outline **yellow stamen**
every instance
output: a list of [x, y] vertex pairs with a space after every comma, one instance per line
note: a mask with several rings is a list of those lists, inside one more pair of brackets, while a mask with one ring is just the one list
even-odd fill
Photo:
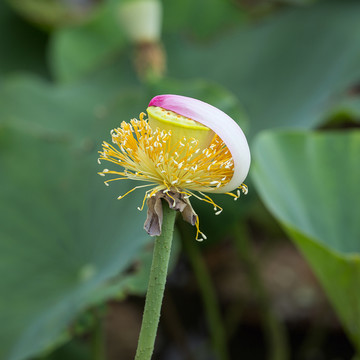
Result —
[[[110, 181], [127, 179], [144, 181], [151, 183], [135, 187], [118, 198], [120, 199], [139, 188], [153, 185], [154, 187], [146, 192], [140, 210], [144, 208], [145, 200], [159, 191], [165, 191], [171, 199], [170, 191], [183, 193], [188, 197], [193, 196], [212, 205], [217, 215], [223, 210], [210, 197], [202, 192], [210, 192], [227, 184], [232, 179], [234, 166], [232, 156], [224, 143], [216, 134], [207, 148], [202, 149], [199, 145], [199, 140], [192, 137], [185, 137], [175, 141], [171, 130], [152, 129], [149, 124], [144, 118], [145, 114], [141, 112], [140, 120], [132, 119], [130, 123], [122, 122], [121, 127], [111, 131], [113, 146], [104, 141], [103, 149], [100, 153], [99, 162], [105, 160], [123, 167], [123, 171], [115, 171], [104, 169], [99, 175], [115, 174], [116, 178], [104, 181], [108, 186]], [[196, 223], [198, 240], [199, 235], [206, 239], [204, 234], [199, 230], [199, 219]], [[246, 194], [247, 188], [243, 183], [239, 188]], [[240, 194], [226, 193], [236, 199]], [[194, 191], [199, 192], [201, 196], [195, 195]]]

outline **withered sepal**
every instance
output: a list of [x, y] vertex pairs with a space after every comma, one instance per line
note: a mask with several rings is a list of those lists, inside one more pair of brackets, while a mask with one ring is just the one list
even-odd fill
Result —
[[147, 233], [151, 236], [159, 236], [161, 233], [162, 224], [163, 220], [162, 199], [166, 200], [170, 209], [181, 212], [183, 220], [184, 220], [194, 226], [196, 222], [198, 216], [193, 209], [188, 198], [186, 198], [184, 194], [172, 191], [158, 191], [155, 195], [150, 197], [147, 201], [148, 210], [147, 211], [147, 218], [144, 224], [144, 228]]

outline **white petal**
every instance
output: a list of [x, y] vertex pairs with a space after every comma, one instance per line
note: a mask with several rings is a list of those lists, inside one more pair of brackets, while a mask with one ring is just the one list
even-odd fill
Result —
[[231, 154], [234, 161], [234, 173], [232, 178], [229, 183], [222, 187], [213, 190], [212, 192], [223, 193], [231, 191], [235, 189], [241, 185], [247, 176], [250, 166], [250, 150], [245, 136], [242, 130], [234, 120], [222, 111], [215, 107], [200, 100], [178, 95], [160, 95], [155, 97], [150, 101], [149, 106], [157, 106], [178, 113], [178, 114], [192, 119], [206, 126], [214, 131], [224, 142], [227, 146]]

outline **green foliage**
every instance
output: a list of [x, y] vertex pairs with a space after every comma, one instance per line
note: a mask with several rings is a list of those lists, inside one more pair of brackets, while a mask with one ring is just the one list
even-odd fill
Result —
[[[0, 354], [10, 359], [20, 359], [54, 343], [80, 310], [115, 296], [122, 296], [129, 291], [139, 293], [146, 288], [147, 281], [146, 270], [149, 265], [149, 256], [145, 254], [139, 258], [138, 272], [133, 275], [116, 277], [138, 254], [147, 237], [142, 229], [145, 213], [141, 213], [135, 208], [143, 201], [141, 192], [116, 202], [117, 196], [125, 193], [134, 185], [129, 182], [115, 182], [107, 189], [96, 172], [107, 164], [99, 165], [95, 162], [102, 139], [109, 141], [109, 130], [144, 110], [149, 97], [144, 89], [131, 87], [126, 77], [122, 77], [121, 86], [112, 82], [114, 72], [120, 74], [116, 66], [85, 82], [61, 86], [54, 86], [37, 78], [23, 76], [10, 78], [0, 89], [0, 144], [1, 152], [0, 163], [5, 175], [1, 177], [0, 192], [0, 208], [2, 214], [0, 232], [2, 250], [1, 259], [4, 275], [1, 280], [0, 287], [5, 295], [0, 299], [1, 320], [12, 325], [5, 330]], [[226, 110], [241, 114], [233, 97], [221, 88], [197, 81], [191, 95], [207, 100], [217, 98], [216, 102]], [[189, 83], [176, 85], [179, 92], [185, 93]], [[41, 300], [35, 294], [41, 294]]]
[[358, 19], [360, 4], [356, 2], [333, 3], [323, 2], [310, 7], [289, 9], [266, 18], [258, 22], [240, 26], [234, 31], [218, 40], [205, 44], [194, 43], [177, 36], [166, 37], [166, 43], [169, 50], [169, 69], [172, 76], [192, 77], [199, 76], [216, 81], [229, 89], [240, 99], [251, 120], [251, 137], [262, 129], [278, 127], [310, 128], [318, 124], [324, 111], [330, 106], [332, 100], [360, 78], [360, 23]]
[[[126, 39], [118, 15], [119, 1], [105, 1], [94, 16], [85, 23], [77, 26], [60, 29], [56, 31], [51, 39], [50, 54], [50, 62], [53, 73], [58, 81], [73, 81], [95, 70], [113, 59], [120, 52], [125, 50]], [[244, 16], [234, 5], [227, 1], [220, 0], [192, 1], [187, 0], [182, 2], [170, 1], [164, 1], [164, 25], [165, 31], [173, 32], [183, 27], [184, 23], [188, 24], [187, 31], [199, 37], [207, 37], [217, 32], [220, 27], [228, 27], [230, 23], [241, 22]], [[201, 18], [197, 15], [201, 13]]]
[[[124, 36], [116, 16], [116, 1], [108, 1], [85, 23], [43, 34], [23, 22], [4, 4], [0, 4], [0, 42], [5, 55], [0, 57], [0, 270], [0, 322], [5, 325], [0, 330], [0, 357], [9, 360], [24, 359], [63, 340], [68, 327], [81, 311], [110, 298], [120, 298], [129, 293], [142, 293], [146, 287], [150, 256], [142, 247], [149, 239], [141, 228], [146, 214], [135, 210], [142, 200], [141, 190], [117, 202], [116, 197], [127, 192], [134, 184], [117, 181], [107, 188], [96, 173], [104, 167], [95, 163], [102, 140], [110, 141], [109, 130], [144, 111], [151, 97], [160, 93], [174, 93], [198, 98], [217, 106], [234, 118], [252, 138], [261, 130], [281, 127], [310, 129], [323, 124], [330, 118], [337, 127], [344, 117], [358, 123], [360, 116], [358, 95], [348, 96], [346, 91], [360, 79], [360, 24], [358, 17], [360, 6], [357, 2], [324, 2], [300, 8], [289, 8], [256, 20], [231, 1], [164, 1], [164, 40], [170, 77], [148, 84], [140, 84], [130, 64], [132, 50], [126, 47]], [[359, 228], [357, 218], [359, 212], [359, 133], [269, 133], [260, 136], [254, 145], [255, 164], [251, 170], [256, 187], [247, 181], [251, 193], [237, 202], [220, 195], [213, 198], [225, 211], [216, 217], [207, 203], [192, 202], [200, 217], [200, 226], [210, 239], [220, 238], [244, 215], [256, 196], [254, 188], [305, 255], [330, 297], [351, 338], [359, 348], [360, 298], [355, 289], [359, 287]], [[48, 66], [56, 82], [47, 82], [33, 74], [48, 74]], [[49, 59], [45, 60], [45, 41], [50, 36]], [[132, 264], [133, 271], [125, 274], [124, 270]], [[30, 75], [20, 75], [23, 70], [30, 71]]]
[[57, 31], [51, 39], [50, 54], [50, 62], [53, 73], [56, 79], [60, 82], [65, 82], [78, 79], [91, 72], [104, 65], [120, 51], [121, 51], [125, 44], [125, 37], [123, 33], [119, 19], [117, 17], [117, 4], [113, 2], [105, 2], [92, 17], [84, 24], [72, 27], [64, 28]]
[[56, 87], [31, 78], [18, 78], [3, 84], [0, 111], [1, 126], [0, 161], [3, 171], [0, 188], [1, 223], [0, 227], [2, 276], [0, 282], [1, 293], [0, 306], [2, 323], [9, 326], [2, 327], [1, 346], [1, 358], [21, 359], [53, 343], [79, 311], [85, 308], [103, 282], [126, 268], [148, 238], [142, 229], [145, 214], [136, 210], [136, 202], [141, 203], [142, 194], [116, 202], [116, 196], [129, 190], [132, 184], [122, 183], [106, 188], [96, 172], [100, 170], [96, 160], [101, 138], [106, 139], [109, 129], [117, 125], [124, 115], [142, 102], [137, 95], [120, 98], [118, 103], [112, 99], [111, 106], [117, 109], [112, 113], [107, 111], [109, 105], [102, 102], [101, 89], [86, 92], [83, 87], [68, 89]]
[[356, 95], [343, 97], [328, 110], [330, 111], [323, 113], [323, 120], [324, 126], [333, 127], [337, 128], [351, 125], [354, 126], [360, 122], [360, 98]]
[[0, 78], [4, 76], [7, 72], [15, 71], [31, 71], [42, 74], [42, 75], [47, 74], [47, 65], [44, 58], [46, 42], [46, 35], [34, 28], [17, 17], [15, 13], [10, 8], [5, 1], [0, 1], [0, 42], [1, 46], [0, 67]]
[[70, 25], [84, 20], [94, 5], [95, 0], [75, 1], [40, 0], [7, 0], [9, 4], [23, 16], [41, 27], [49, 28]]
[[217, 34], [224, 29], [246, 20], [247, 16], [245, 12], [240, 11], [240, 6], [237, 6], [236, 3], [229, 0], [200, 0], [196, 1], [188, 0], [184, 0], [180, 2], [175, 0], [163, 0], [164, 10], [164, 29], [168, 32], [176, 32], [181, 31], [187, 34], [190, 34], [198, 38], [208, 38]]
[[350, 336], [360, 350], [360, 297], [357, 290], [360, 284], [360, 225], [358, 218], [360, 211], [359, 196], [360, 170], [359, 166], [360, 148], [360, 131], [341, 133], [302, 133], [270, 132], [260, 135], [256, 142], [253, 153], [255, 161], [252, 171], [253, 178], [263, 200], [305, 255], [328, 294], [338, 314]]

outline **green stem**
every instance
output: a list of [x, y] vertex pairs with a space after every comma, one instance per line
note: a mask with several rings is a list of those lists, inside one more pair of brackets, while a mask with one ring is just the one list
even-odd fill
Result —
[[224, 360], [230, 359], [229, 358], [226, 339], [226, 334], [221, 317], [221, 316], [215, 290], [209, 273], [207, 267], [200, 250], [199, 245], [189, 233], [183, 225], [181, 231], [183, 240], [183, 244], [194, 272], [200, 290], [203, 303], [204, 303], [206, 315], [210, 331], [212, 343], [219, 359]]
[[241, 258], [247, 267], [249, 279], [258, 297], [260, 305], [264, 330], [269, 350], [268, 360], [285, 360], [289, 358], [289, 349], [286, 330], [283, 324], [279, 322], [272, 308], [271, 303], [261, 276], [258, 270], [256, 260], [252, 251], [246, 224], [243, 222], [237, 224], [234, 230], [235, 234], [235, 245]]
[[142, 323], [135, 360], [150, 360], [154, 349], [155, 340], [159, 321], [161, 308], [166, 281], [168, 265], [170, 256], [174, 225], [176, 215], [176, 211], [170, 209], [164, 200], [162, 205], [163, 211], [163, 217], [162, 232], [160, 236], [156, 237], [154, 246], [153, 257], [149, 280]]

